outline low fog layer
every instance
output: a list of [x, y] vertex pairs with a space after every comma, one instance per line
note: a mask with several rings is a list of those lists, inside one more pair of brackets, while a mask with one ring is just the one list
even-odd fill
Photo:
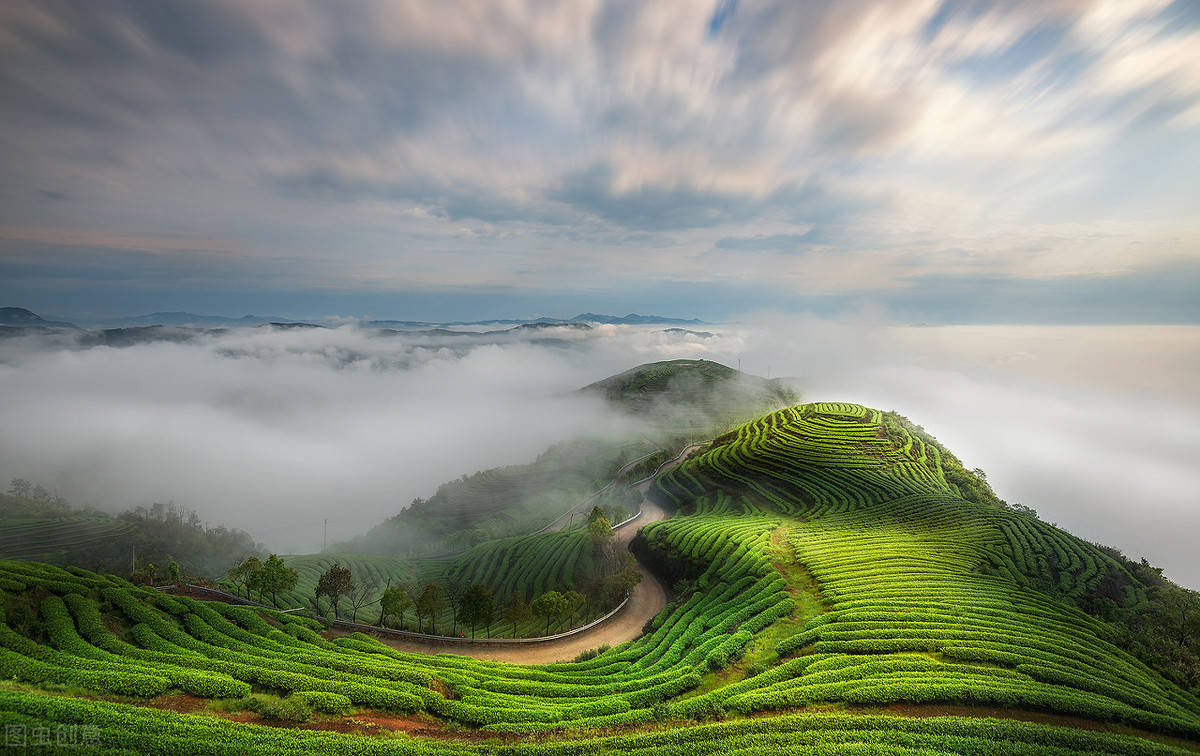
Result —
[[1145, 557], [1180, 584], [1200, 588], [1200, 556], [1194, 544], [1200, 525], [1200, 400], [1194, 386], [1200, 371], [1200, 327], [1061, 327], [1025, 326], [892, 327], [871, 322], [854, 325], [762, 315], [750, 325], [731, 328], [726, 337], [752, 358], [743, 367], [799, 376], [805, 400], [847, 400], [901, 412], [933, 434], [970, 467], [984, 468], [995, 491], [1007, 501], [1034, 507], [1042, 517], [1083, 538], [1119, 548], [1134, 559]]
[[713, 359], [758, 375], [797, 376], [804, 400], [847, 400], [898, 411], [922, 425], [972, 467], [983, 467], [1000, 496], [1026, 505], [1082, 537], [1119, 547], [1134, 558], [1145, 556], [1182, 584], [1200, 586], [1200, 562], [1190, 538], [1200, 527], [1200, 402], [1190, 385], [1200, 370], [1200, 328], [895, 327], [872, 323], [852, 325], [762, 315], [737, 325], [705, 326], [712, 338], [648, 327], [557, 328], [468, 341], [341, 328], [285, 331], [261, 328], [205, 335], [191, 342], [82, 347], [32, 337], [0, 341], [0, 477], [27, 477], [74, 501], [115, 511], [168, 498], [199, 511], [209, 523], [242, 527], [281, 553], [319, 549], [325, 517], [331, 543], [362, 532], [448, 480], [486, 467], [530, 461], [549, 445], [587, 431], [629, 432], [599, 401], [572, 390], [643, 362], [684, 357]]

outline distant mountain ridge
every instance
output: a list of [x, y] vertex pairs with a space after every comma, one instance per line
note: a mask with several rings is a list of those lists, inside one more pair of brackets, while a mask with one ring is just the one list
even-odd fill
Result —
[[76, 328], [73, 324], [67, 322], [47, 320], [27, 309], [18, 307], [2, 307], [0, 311], [0, 325], [4, 326], [30, 328]]
[[[358, 321], [361, 327], [413, 329], [477, 326], [514, 326], [588, 323], [626, 325], [698, 325], [706, 322], [696, 318], [688, 319], [632, 313], [620, 316], [591, 313], [582, 313], [571, 318], [497, 319], [466, 321], [422, 321], [375, 319]], [[177, 326], [236, 327], [318, 325], [322, 322], [313, 323], [272, 315], [246, 315], [239, 317], [212, 315], [202, 315], [184, 311], [162, 311], [143, 315], [93, 319], [87, 324], [94, 327]], [[0, 325], [20, 327], [77, 327], [70, 323], [46, 320], [27, 309], [16, 307], [0, 308]], [[325, 325], [332, 325], [332, 321], [325, 320]]]
[[594, 313], [583, 313], [569, 318], [559, 318], [541, 317], [534, 319], [499, 319], [468, 321], [436, 322], [418, 321], [376, 320], [360, 321], [361, 325], [369, 327], [435, 328], [441, 327], [484, 326], [544, 326], [548, 325], [588, 323], [625, 325], [672, 324], [684, 324], [693, 325], [706, 323], [699, 319], [684, 319], [655, 315], [643, 315], [632, 313], [622, 316], [603, 315]]
[[145, 315], [118, 318], [110, 321], [114, 324], [131, 326], [148, 325], [170, 325], [185, 326], [189, 325], [220, 326], [243, 326], [250, 327], [275, 323], [293, 323], [297, 321], [276, 316], [265, 316], [247, 315], [237, 318], [212, 315], [201, 315], [180, 311], [158, 312]]

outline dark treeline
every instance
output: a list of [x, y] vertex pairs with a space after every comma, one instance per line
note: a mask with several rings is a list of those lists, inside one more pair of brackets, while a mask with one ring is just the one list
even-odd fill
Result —
[[[597, 505], [585, 519], [592, 555], [585, 575], [575, 575], [573, 584], [561, 585], [534, 596], [515, 590], [500, 596], [486, 584], [444, 576], [429, 581], [375, 583], [371, 578], [355, 576], [351, 568], [336, 562], [318, 577], [312, 595], [307, 597], [308, 607], [317, 617], [339, 619], [434, 635], [467, 636], [498, 633], [512, 637], [552, 634], [577, 627], [617, 606], [642, 579], [630, 553], [614, 548], [609, 515]], [[296, 585], [295, 573], [280, 562], [274, 571], [269, 569], [274, 556], [265, 563], [253, 557], [230, 569], [222, 585], [236, 594], [274, 604], [275, 594], [290, 590]]]
[[1194, 693], [1200, 693], [1200, 593], [1175, 585], [1162, 576], [1163, 569], [1153, 566], [1144, 558], [1137, 562], [1129, 559], [1117, 549], [1096, 544], [1100, 549], [1121, 562], [1133, 577], [1147, 587], [1146, 601], [1135, 606], [1123, 606], [1107, 596], [1094, 594], [1076, 598], [1075, 602], [1082, 610], [1116, 627], [1118, 644], [1171, 681]]
[[[0, 522], [7, 525], [61, 519], [63, 538], [46, 544], [47, 551], [35, 554], [38, 544], [22, 544], [22, 556], [56, 564], [73, 565], [97, 572], [141, 576], [168, 577], [168, 565], [175, 563], [182, 577], [214, 579], [225, 574], [231, 565], [262, 554], [263, 548], [247, 532], [222, 526], [209, 527], [195, 511], [170, 502], [136, 507], [114, 516], [93, 508], [74, 506], [60, 496], [52, 495], [42, 487], [19, 478], [13, 480], [8, 492], [0, 495]], [[92, 520], [111, 526], [111, 534], [93, 538], [81, 537], [74, 543], [69, 535], [75, 531], [84, 532]]]

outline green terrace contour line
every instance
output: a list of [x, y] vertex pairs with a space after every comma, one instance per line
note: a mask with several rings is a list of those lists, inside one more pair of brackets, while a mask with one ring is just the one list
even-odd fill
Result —
[[[1146, 601], [1147, 587], [1111, 554], [1021, 511], [998, 505], [968, 490], [955, 459], [899, 416], [848, 403], [814, 403], [780, 409], [722, 435], [652, 481], [647, 492], [673, 515], [642, 524], [631, 545], [642, 564], [674, 589], [671, 599], [637, 637], [580, 661], [532, 665], [401, 650], [362, 633], [333, 636], [319, 621], [292, 613], [171, 596], [134, 586], [120, 577], [37, 563], [0, 562], [4, 617], [0, 634], [0, 718], [7, 726], [96, 726], [104, 752], [239, 753], [634, 753], [1065, 753], [1172, 754], [1200, 752], [1200, 700], [1120, 648], [1113, 627], [1077, 609], [1071, 598], [1096, 594], [1129, 609]], [[322, 732], [321, 728], [384, 715], [413, 723], [404, 737]], [[271, 728], [265, 715], [241, 722], [233, 712], [278, 710], [282, 706], [307, 713], [302, 724]], [[190, 713], [173, 710], [182, 699], [198, 702]], [[957, 716], [936, 716], [937, 705], [953, 708]], [[493, 570], [508, 582], [511, 567]]]

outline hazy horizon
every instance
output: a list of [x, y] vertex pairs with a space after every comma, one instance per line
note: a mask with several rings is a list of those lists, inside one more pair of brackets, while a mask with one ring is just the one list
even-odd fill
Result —
[[[347, 8], [309, 0], [123, 3], [17, 0], [0, 5], [0, 147], [7, 159], [0, 191], [0, 304], [72, 321], [159, 312], [323, 318], [336, 328], [314, 332], [232, 331], [187, 342], [87, 348], [25, 336], [0, 340], [0, 475], [33, 478], [79, 502], [119, 507], [172, 498], [284, 548], [309, 548], [324, 511], [337, 511], [345, 538], [464, 472], [531, 459], [548, 444], [612, 421], [603, 408], [568, 392], [644, 361], [702, 355], [759, 375], [797, 375], [807, 397], [845, 399], [902, 411], [989, 475], [999, 493], [1080, 534], [1149, 558], [1189, 585], [1200, 585], [1200, 561], [1184, 534], [1200, 532], [1200, 409], [1194, 388], [1200, 360], [1200, 12], [1191, 0], [854, 1], [741, 0], [571, 3], [371, 0]], [[583, 312], [701, 318], [713, 340], [659, 334], [655, 328], [600, 327], [550, 344], [515, 336], [467, 348], [375, 337], [351, 324], [372, 318], [434, 322], [570, 317]]]

